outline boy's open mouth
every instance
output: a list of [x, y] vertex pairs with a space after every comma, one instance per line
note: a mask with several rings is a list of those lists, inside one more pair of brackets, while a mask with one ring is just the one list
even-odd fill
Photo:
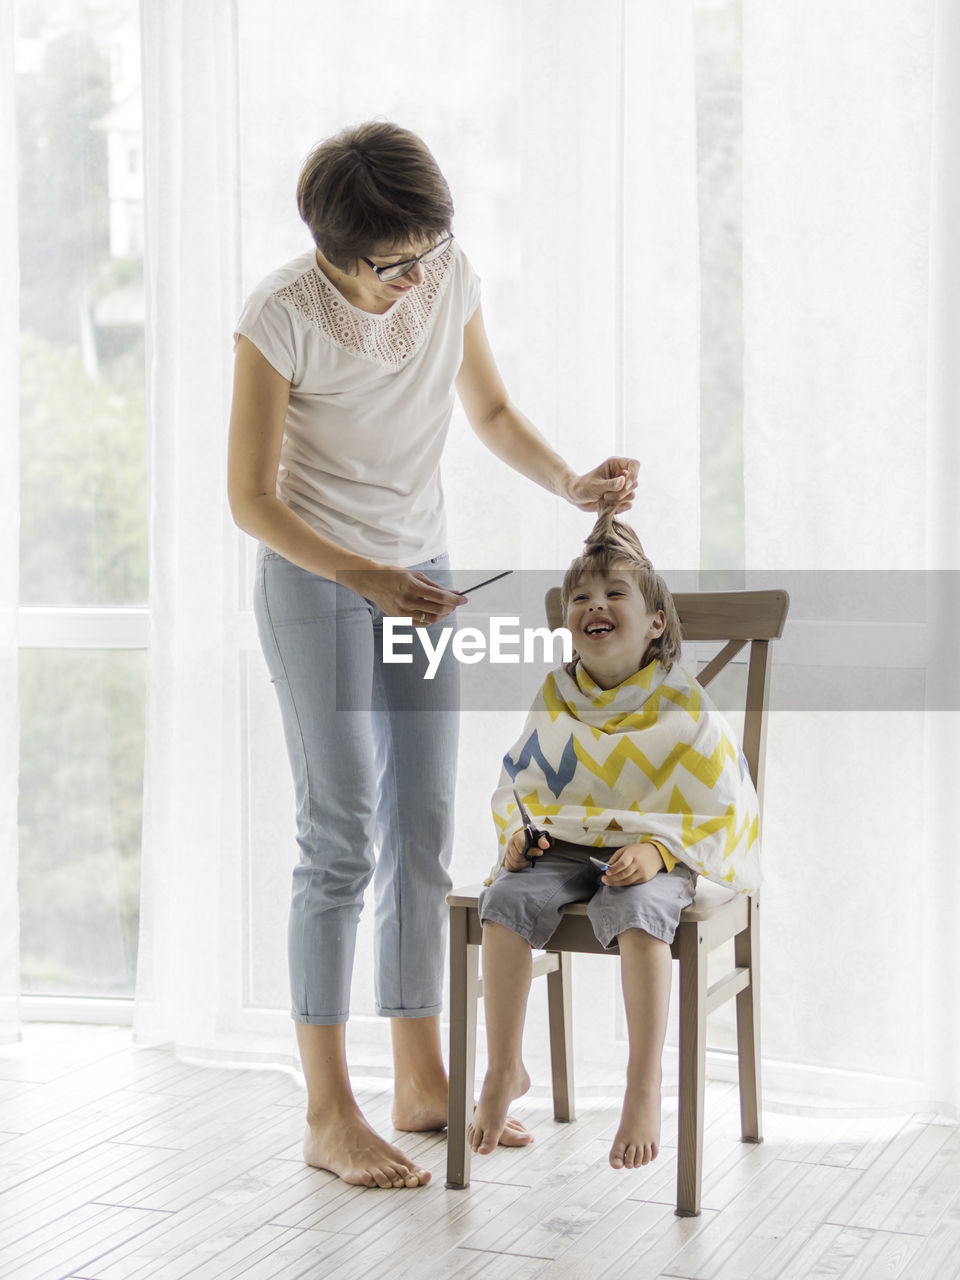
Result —
[[591, 623], [584, 627], [585, 634], [592, 635], [604, 634], [614, 630], [613, 623], [602, 621], [597, 621]]

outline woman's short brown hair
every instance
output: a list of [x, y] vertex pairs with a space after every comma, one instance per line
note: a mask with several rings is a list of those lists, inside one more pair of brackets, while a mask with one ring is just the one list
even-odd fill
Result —
[[355, 272], [358, 260], [377, 248], [432, 242], [450, 231], [454, 211], [449, 189], [431, 152], [417, 135], [393, 123], [376, 121], [345, 129], [318, 144], [307, 157], [301, 169], [297, 189], [298, 210], [325, 259], [341, 270]]
[[586, 573], [596, 573], [606, 576], [615, 568], [625, 568], [637, 583], [649, 612], [663, 611], [667, 620], [663, 632], [649, 643], [641, 661], [643, 667], [655, 659], [668, 671], [680, 657], [682, 641], [681, 625], [673, 598], [664, 580], [655, 570], [633, 528], [614, 518], [614, 508], [610, 507], [601, 511], [580, 555], [573, 561], [565, 573], [561, 588], [562, 610], [565, 619], [571, 596], [578, 582]]

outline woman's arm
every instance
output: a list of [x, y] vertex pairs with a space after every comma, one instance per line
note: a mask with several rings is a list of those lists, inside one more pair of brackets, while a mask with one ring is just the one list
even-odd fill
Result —
[[319, 534], [275, 495], [290, 383], [274, 369], [254, 344], [241, 335], [237, 344], [228, 454], [228, 497], [235, 524], [293, 563], [319, 576], [342, 582], [378, 604], [390, 616], [424, 617], [426, 625], [448, 615], [461, 598], [430, 582], [424, 575], [389, 566], [351, 552]]
[[616, 503], [619, 510], [628, 510], [635, 495], [639, 462], [630, 458], [610, 458], [588, 473], [578, 476], [511, 401], [493, 357], [479, 306], [464, 328], [464, 355], [456, 381], [457, 391], [473, 430], [489, 449], [514, 469], [583, 510], [594, 511], [600, 503]]

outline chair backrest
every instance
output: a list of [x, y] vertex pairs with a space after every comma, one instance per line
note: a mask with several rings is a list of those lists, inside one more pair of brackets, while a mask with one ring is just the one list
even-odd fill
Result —
[[[699, 683], [705, 687], [749, 644], [749, 651], [742, 746], [762, 807], [766, 724], [770, 677], [769, 642], [782, 634], [789, 606], [788, 592], [781, 590], [719, 592], [678, 592], [673, 595], [685, 639], [697, 641], [725, 641], [724, 646], [697, 676]], [[563, 625], [560, 588], [551, 588], [546, 594], [545, 605], [549, 626], [554, 629]]]

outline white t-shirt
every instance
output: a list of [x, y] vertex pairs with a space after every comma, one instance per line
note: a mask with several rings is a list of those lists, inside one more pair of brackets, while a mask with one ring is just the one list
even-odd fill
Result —
[[347, 549], [391, 565], [413, 565], [444, 551], [446, 536], [439, 462], [454, 406], [454, 380], [462, 361], [464, 327], [479, 303], [479, 279], [455, 241], [444, 255], [423, 267], [425, 280], [378, 316], [350, 304], [320, 272], [312, 249], [278, 269], [257, 286], [246, 302], [234, 334], [246, 336], [291, 385], [278, 477], [277, 495], [318, 532]]

